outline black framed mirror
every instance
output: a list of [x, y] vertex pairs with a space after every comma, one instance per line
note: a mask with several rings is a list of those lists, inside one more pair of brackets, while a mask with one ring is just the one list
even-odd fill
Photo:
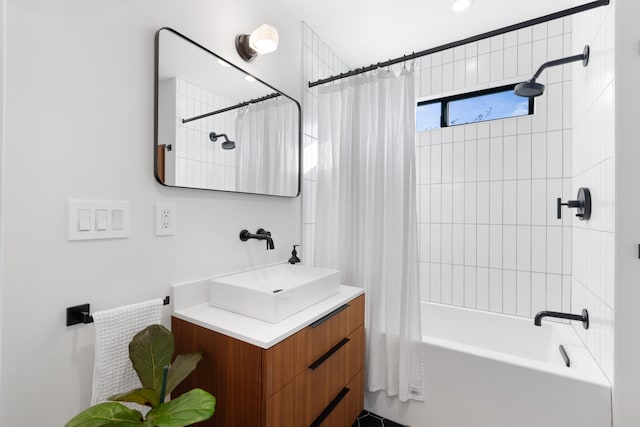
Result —
[[155, 55], [155, 115], [154, 170], [157, 181], [166, 186], [271, 195], [296, 198], [300, 191], [301, 147], [301, 109], [297, 101], [227, 61], [223, 58], [171, 28], [162, 28], [156, 32]]

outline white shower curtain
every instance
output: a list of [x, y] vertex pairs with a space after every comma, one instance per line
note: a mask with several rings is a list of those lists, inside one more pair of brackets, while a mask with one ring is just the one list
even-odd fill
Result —
[[421, 337], [418, 270], [415, 162], [415, 118], [414, 71], [404, 69], [397, 77], [392, 71], [378, 70], [376, 74], [355, 77], [336, 85], [321, 87], [319, 97], [319, 121], [317, 205], [315, 265], [340, 269], [343, 283], [365, 288], [367, 305], [365, 323], [367, 340], [366, 359], [367, 388], [371, 391], [385, 390], [389, 396], [398, 395], [400, 400], [424, 400], [424, 376], [421, 353]]
[[277, 97], [242, 108], [238, 113], [235, 124], [236, 152], [236, 191], [282, 195], [295, 195], [298, 188], [298, 181], [297, 177], [299, 164], [297, 110], [295, 103], [284, 97]]

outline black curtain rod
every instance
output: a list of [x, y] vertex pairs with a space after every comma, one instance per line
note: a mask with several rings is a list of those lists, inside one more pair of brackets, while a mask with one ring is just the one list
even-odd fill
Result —
[[208, 117], [214, 115], [232, 110], [263, 101], [280, 96], [280, 93], [273, 93], [262, 97], [243, 102], [233, 106], [228, 107], [218, 110], [207, 113], [201, 115], [186, 119], [182, 119], [182, 124]]
[[592, 2], [522, 22], [460, 40], [435, 47], [386, 61], [355, 69], [333, 76], [307, 83], [309, 88], [324, 84], [377, 69], [393, 65], [463, 45], [524, 28], [582, 12], [596, 8], [609, 5], [610, 0], [598, 0]]

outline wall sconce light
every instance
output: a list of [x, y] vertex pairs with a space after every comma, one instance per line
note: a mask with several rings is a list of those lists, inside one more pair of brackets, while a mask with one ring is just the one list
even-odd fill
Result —
[[274, 27], [264, 24], [258, 28], [249, 35], [245, 34], [241, 34], [236, 37], [236, 48], [238, 53], [242, 59], [248, 62], [252, 61], [258, 55], [263, 55], [274, 51], [278, 48], [279, 37], [278, 32]]

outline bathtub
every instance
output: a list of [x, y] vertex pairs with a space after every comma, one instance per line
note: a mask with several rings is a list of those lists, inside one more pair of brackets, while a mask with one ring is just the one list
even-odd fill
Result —
[[[611, 386], [570, 325], [544, 320], [542, 327], [534, 327], [533, 320], [431, 303], [423, 302], [421, 308], [426, 398], [424, 402], [411, 401], [402, 403], [396, 398], [389, 398], [384, 392], [366, 393], [365, 408], [377, 414], [413, 427], [611, 427]], [[570, 367], [567, 367], [559, 349], [561, 343], [570, 359]]]

